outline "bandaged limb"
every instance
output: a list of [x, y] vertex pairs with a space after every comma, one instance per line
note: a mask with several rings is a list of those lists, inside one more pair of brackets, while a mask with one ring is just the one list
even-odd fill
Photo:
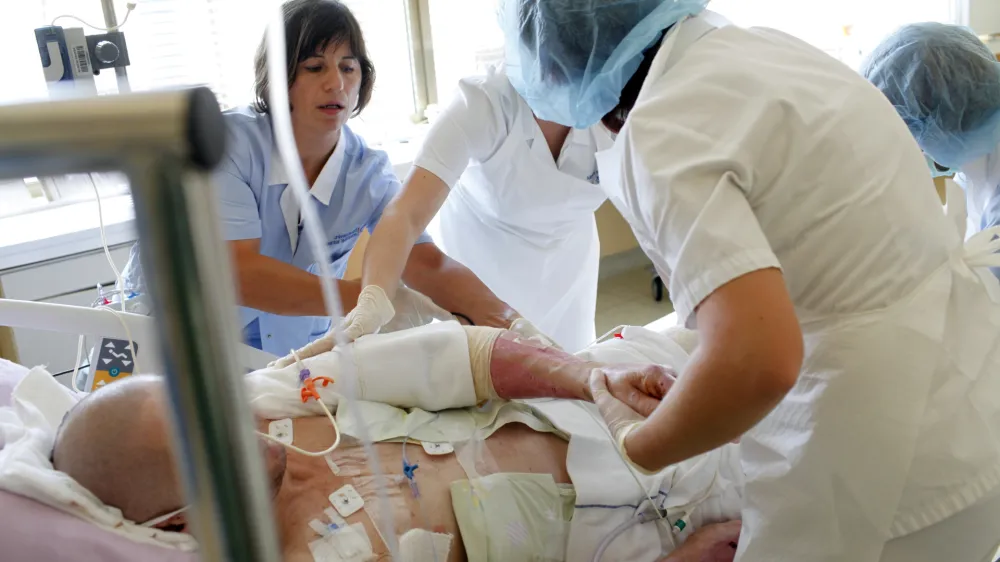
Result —
[[[316, 390], [325, 404], [335, 407], [339, 396], [347, 394], [352, 382], [357, 399], [406, 408], [415, 407], [431, 411], [475, 406], [491, 399], [557, 398], [591, 400], [589, 378], [591, 370], [598, 369], [606, 374], [610, 391], [639, 412], [652, 411], [673, 380], [669, 370], [658, 366], [610, 366], [580, 359], [552, 347], [542, 346], [500, 329], [459, 325], [455, 322], [443, 322], [393, 333], [360, 337], [346, 350], [335, 349], [303, 360], [303, 365], [314, 376], [331, 377], [335, 383]], [[315, 404], [297, 404], [300, 366], [294, 364], [284, 368], [267, 368], [248, 375], [255, 410], [261, 415], [293, 409], [302, 415], [322, 413], [314, 410]], [[348, 357], [353, 358], [355, 369], [344, 369], [343, 361]], [[355, 377], [353, 381], [345, 380], [347, 370]]]
[[[426, 296], [403, 286], [399, 287], [394, 298], [390, 303], [384, 291], [376, 285], [369, 285], [362, 290], [357, 299], [357, 306], [349, 312], [341, 324], [348, 342], [353, 341], [361, 336], [377, 332], [388, 333], [425, 325], [435, 320], [445, 321], [455, 319], [452, 315], [435, 304]], [[308, 358], [332, 350], [336, 344], [332, 328], [327, 334], [299, 349], [296, 353], [300, 358]], [[271, 363], [269, 367], [283, 368], [294, 364], [296, 359], [292, 353]]]
[[[483, 399], [496, 398], [508, 399], [557, 398], [590, 400], [586, 373], [597, 364], [578, 359], [556, 348], [531, 342], [525, 342], [523, 338], [511, 332], [473, 327], [465, 327], [470, 341], [470, 352], [489, 349], [489, 357], [473, 354], [473, 375], [477, 380], [477, 398]], [[484, 341], [489, 336], [493, 344], [487, 347], [474, 342]], [[488, 388], [489, 396], [479, 396], [479, 389]]]
[[[336, 407], [340, 396], [347, 396], [352, 387], [357, 399], [404, 408], [419, 408], [432, 411], [473, 406], [477, 403], [470, 366], [468, 340], [461, 326], [456, 322], [442, 322], [389, 334], [379, 334], [361, 337], [344, 349], [338, 348], [303, 360], [301, 365], [313, 375], [333, 378], [334, 384], [316, 389], [325, 404]], [[255, 411], [260, 415], [286, 417], [289, 410], [299, 415], [316, 414], [315, 403], [297, 404], [300, 366], [293, 364], [283, 368], [265, 368], [247, 376]], [[345, 363], [350, 358], [354, 368], [346, 370]]]
[[481, 402], [494, 398], [508, 399], [557, 398], [591, 401], [590, 378], [591, 372], [597, 370], [605, 377], [610, 392], [632, 408], [646, 415], [652, 412], [669, 389], [675, 377], [671, 369], [656, 365], [610, 365], [584, 360], [547, 345], [525, 340], [517, 334], [489, 328], [464, 327], [469, 339], [470, 359], [477, 399]]

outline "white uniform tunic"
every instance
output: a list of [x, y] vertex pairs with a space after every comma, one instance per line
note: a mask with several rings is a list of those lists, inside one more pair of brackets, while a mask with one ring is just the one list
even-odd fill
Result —
[[1000, 224], [1000, 144], [993, 152], [963, 166], [962, 172], [956, 175], [955, 181], [962, 186], [967, 196], [968, 224], [966, 235], [971, 236], [983, 229]]
[[568, 351], [580, 350], [595, 338], [595, 317], [599, 248], [594, 212], [606, 198], [598, 183], [595, 152], [611, 147], [612, 138], [602, 126], [571, 131], [556, 161], [529, 107], [515, 91], [502, 70], [494, 70], [485, 77], [462, 79], [456, 96], [433, 127], [414, 163], [439, 177], [453, 189], [429, 231], [446, 254], [467, 266], [496, 294]]
[[997, 283], [982, 265], [991, 259], [988, 250], [964, 251], [960, 234], [943, 213], [918, 146], [887, 100], [851, 69], [801, 41], [773, 30], [714, 26], [710, 12], [675, 26], [658, 52], [638, 100], [613, 149], [598, 155], [603, 186], [633, 227], [644, 249], [668, 280], [680, 320], [692, 324], [695, 307], [725, 283], [760, 268], [781, 267], [803, 331], [806, 355], [798, 382], [781, 404], [741, 440], [741, 455], [746, 478], [743, 532], [737, 562], [879, 561], [887, 541], [927, 528], [979, 502], [1000, 484], [1000, 307], [985, 282]]

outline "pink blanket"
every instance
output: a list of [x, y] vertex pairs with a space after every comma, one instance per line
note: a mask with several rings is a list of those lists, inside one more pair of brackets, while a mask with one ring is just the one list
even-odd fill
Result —
[[[156, 546], [140, 544], [95, 526], [83, 520], [30, 499], [0, 490], [0, 559], [12, 562], [59, 562], [70, 559], [79, 562], [196, 562], [196, 555]], [[25, 367], [0, 359], [0, 407], [9, 406], [12, 389], [29, 371]]]

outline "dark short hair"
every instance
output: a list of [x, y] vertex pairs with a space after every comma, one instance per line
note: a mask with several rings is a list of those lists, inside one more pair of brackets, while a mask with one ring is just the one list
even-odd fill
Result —
[[637, 102], [640, 92], [657, 53], [670, 28], [666, 28], [658, 40], [643, 53], [643, 58], [637, 70], [625, 85], [620, 95], [618, 104], [601, 119], [605, 127], [616, 134], [623, 128], [631, 111]]
[[[295, 82], [299, 63], [324, 50], [331, 44], [347, 43], [359, 63], [362, 76], [357, 106], [352, 115], [358, 116], [370, 101], [375, 81], [375, 68], [368, 54], [360, 25], [351, 11], [342, 2], [335, 0], [292, 0], [282, 5], [286, 40], [285, 59], [287, 64], [288, 88]], [[266, 33], [257, 50], [255, 58], [254, 109], [262, 113], [269, 113], [268, 97], [270, 84], [267, 67]]]

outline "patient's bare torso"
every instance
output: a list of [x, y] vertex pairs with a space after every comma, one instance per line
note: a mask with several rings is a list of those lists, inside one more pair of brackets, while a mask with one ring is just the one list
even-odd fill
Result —
[[[365, 461], [364, 449], [358, 442], [345, 437], [339, 449], [331, 454], [341, 473], [335, 476], [325, 460], [288, 452], [286, 471], [275, 509], [285, 561], [314, 562], [308, 544], [319, 537], [308, 525], [312, 519], [327, 521], [324, 509], [331, 507], [328, 496], [346, 484], [352, 484], [364, 498], [366, 508], [347, 518], [349, 523], [363, 523], [377, 559], [389, 560], [388, 551], [368, 515], [378, 518], [379, 503], [372, 471]], [[452, 482], [468, 478], [455, 454], [440, 456], [428, 456], [419, 444], [409, 443], [406, 450], [408, 461], [419, 465], [415, 473], [421, 498], [414, 498], [407, 484], [392, 480], [384, 486], [391, 507], [396, 536], [415, 528], [451, 534], [453, 539], [449, 561], [464, 561], [466, 557], [451, 504], [449, 487]], [[551, 474], [557, 483], [571, 483], [566, 470], [567, 443], [555, 435], [536, 432], [519, 423], [503, 427], [486, 440], [483, 457], [500, 472], [535, 473]], [[329, 446], [335, 435], [325, 416], [294, 420], [294, 444], [307, 450], [321, 450]], [[402, 445], [398, 443], [382, 443], [374, 445], [382, 473], [393, 478], [402, 474]]]

